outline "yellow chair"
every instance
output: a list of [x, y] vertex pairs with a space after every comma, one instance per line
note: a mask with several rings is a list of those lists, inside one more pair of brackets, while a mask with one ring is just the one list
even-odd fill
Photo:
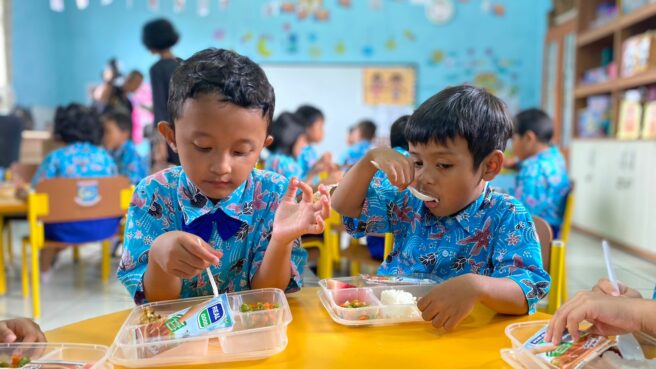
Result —
[[[566, 199], [565, 209], [563, 218], [563, 222], [561, 227], [559, 241], [562, 241], [564, 247], [569, 241], [569, 237], [571, 232], [571, 228], [574, 208], [575, 201], [575, 197], [574, 193], [575, 185], [572, 181], [571, 186]], [[566, 302], [568, 298], [567, 279], [567, 272], [566, 265], [563, 265], [563, 283], [561, 293], [561, 301], [562, 303]]]
[[552, 314], [559, 308], [564, 301], [563, 296], [563, 291], [565, 283], [565, 243], [561, 241], [554, 241], [551, 227], [544, 219], [534, 216], [533, 219], [540, 244], [543, 262], [543, 268], [551, 275], [551, 287], [545, 312]]
[[[332, 210], [329, 218], [325, 220], [325, 226], [323, 234], [323, 240], [319, 237], [309, 237], [302, 241], [302, 246], [305, 248], [318, 248], [319, 252], [319, 259], [317, 267], [317, 273], [319, 278], [322, 279], [331, 278], [333, 274], [333, 261], [339, 259], [339, 234], [336, 228], [341, 225], [341, 217], [336, 211]], [[338, 258], [334, 258], [336, 254]]]
[[[22, 267], [22, 289], [24, 298], [29, 294], [27, 251], [29, 244], [31, 254], [33, 318], [37, 319], [40, 315], [40, 283], [39, 276], [40, 272], [39, 257], [40, 251], [46, 247], [64, 247], [69, 245], [45, 240], [44, 223], [72, 222], [118, 217], [124, 216], [131, 200], [133, 189], [128, 179], [122, 176], [113, 177], [74, 179], [59, 178], [44, 181], [38, 184], [34, 192], [28, 194], [28, 210], [29, 238], [23, 238], [21, 259]], [[81, 204], [78, 200], [78, 186], [80, 182], [92, 183], [97, 186], [97, 202], [90, 204]], [[102, 240], [102, 257], [101, 276], [103, 284], [107, 282], [110, 274], [110, 246], [109, 239]]]
[[[348, 248], [344, 251], [343, 256], [346, 259], [350, 261], [350, 272], [352, 276], [358, 276], [361, 272], [361, 266], [362, 264], [374, 267], [380, 266], [382, 262], [379, 260], [372, 258], [370, 253], [367, 247], [360, 244], [358, 240], [352, 239]], [[393, 247], [394, 239], [392, 233], [384, 233], [384, 252], [383, 261], [391, 252]]]

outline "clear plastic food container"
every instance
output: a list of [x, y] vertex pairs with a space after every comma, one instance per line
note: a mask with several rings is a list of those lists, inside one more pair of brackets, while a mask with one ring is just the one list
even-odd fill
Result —
[[363, 275], [357, 277], [333, 278], [320, 281], [319, 299], [335, 323], [350, 326], [384, 325], [423, 321], [421, 313], [417, 307], [416, 301], [427, 294], [440, 280], [433, 277], [428, 278], [418, 275], [399, 277], [387, 277]]
[[107, 361], [108, 347], [99, 345], [75, 344], [39, 343], [13, 343], [11, 344], [0, 344], [0, 367], [32, 367], [54, 368], [87, 369], [113, 369], [113, 366]]
[[224, 362], [262, 359], [281, 352], [287, 347], [287, 327], [293, 318], [284, 292], [278, 289], [261, 289], [227, 294], [235, 325], [230, 330], [217, 330], [201, 336], [175, 339], [166, 337], [157, 340], [143, 341], [139, 336], [145, 325], [142, 320], [144, 313], [149, 311], [161, 316], [166, 316], [207, 300], [212, 296], [197, 298], [153, 303], [135, 307], [117, 335], [109, 353], [109, 359], [115, 364], [127, 367], [147, 367], [217, 363]]
[[[512, 324], [506, 327], [505, 334], [510, 340], [512, 345], [512, 349], [501, 349], [501, 358], [515, 369], [551, 369], [557, 367], [543, 361], [532, 352], [524, 348], [524, 343], [536, 334], [536, 333], [547, 325], [549, 321], [537, 321]], [[640, 343], [646, 358], [652, 360], [656, 359], [656, 339], [643, 333], [635, 333], [634, 335]]]

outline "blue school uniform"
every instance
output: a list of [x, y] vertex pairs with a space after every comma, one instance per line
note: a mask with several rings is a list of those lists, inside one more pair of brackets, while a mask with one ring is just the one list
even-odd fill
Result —
[[344, 223], [348, 232], [355, 237], [361, 237], [368, 233], [381, 233], [394, 232], [394, 249], [380, 267], [377, 273], [387, 275], [421, 273], [428, 273], [446, 279], [469, 273], [513, 280], [523, 291], [527, 301], [530, 313], [535, 312], [537, 304], [549, 291], [550, 277], [543, 268], [540, 248], [531, 216], [519, 202], [510, 196], [495, 193], [487, 187], [478, 198], [464, 209], [452, 216], [438, 217], [432, 214], [427, 207], [407, 190], [400, 192], [380, 178], [373, 178], [359, 219], [344, 217]]
[[[173, 167], [148, 177], [137, 186], [128, 214], [124, 250], [117, 275], [119, 279], [138, 304], [146, 302], [143, 284], [143, 277], [148, 264], [148, 255], [153, 241], [162, 234], [173, 231], [185, 231], [199, 236], [216, 249], [224, 252], [219, 266], [210, 266], [216, 283], [221, 293], [251, 289], [251, 281], [261, 264], [271, 237], [275, 212], [287, 188], [288, 180], [277, 174], [267, 171], [253, 170], [249, 176], [230, 196], [215, 203], [202, 194], [186, 175], [182, 167]], [[306, 251], [302, 249], [299, 238], [293, 245], [291, 261], [291, 278], [286, 290], [290, 292], [300, 289], [302, 285], [302, 273], [307, 257]], [[180, 298], [209, 295], [213, 293], [207, 275], [204, 273], [191, 279], [183, 279]]]

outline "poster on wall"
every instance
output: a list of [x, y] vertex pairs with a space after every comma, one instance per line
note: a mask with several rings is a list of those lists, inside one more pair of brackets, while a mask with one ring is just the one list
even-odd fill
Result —
[[415, 101], [416, 73], [415, 68], [407, 67], [386, 68], [383, 67], [379, 68], [364, 68], [363, 74], [364, 104], [370, 105], [415, 106]]

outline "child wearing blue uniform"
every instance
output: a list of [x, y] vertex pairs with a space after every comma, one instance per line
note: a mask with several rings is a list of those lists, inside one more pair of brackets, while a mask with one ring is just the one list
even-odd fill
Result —
[[343, 168], [347, 170], [364, 157], [367, 152], [373, 147], [372, 142], [376, 135], [377, 126], [372, 121], [364, 120], [355, 125], [352, 132], [349, 135], [349, 139], [354, 141], [341, 156], [339, 163]]
[[[453, 329], [472, 311], [474, 305], [479, 302], [500, 313], [519, 314], [533, 313], [539, 300], [548, 293], [551, 277], [543, 270], [540, 249], [531, 217], [521, 203], [510, 197], [492, 192], [487, 183], [501, 171], [503, 160], [503, 151], [512, 131], [512, 121], [503, 102], [484, 90], [469, 86], [458, 86], [443, 90], [422, 104], [410, 117], [405, 130], [405, 136], [409, 143], [410, 159], [390, 148], [377, 148], [370, 151], [347, 174], [333, 195], [333, 207], [343, 216], [348, 232], [356, 236], [373, 232], [394, 234], [394, 248], [379, 269], [378, 273], [391, 275], [418, 273], [429, 273], [445, 280], [417, 302], [423, 317], [437, 328]], [[412, 186], [435, 200], [423, 202], [414, 197], [406, 187]], [[374, 177], [378, 167], [386, 173], [389, 182]]]
[[[41, 182], [49, 179], [60, 178], [87, 178], [117, 176], [117, 168], [113, 160], [106, 150], [98, 146], [102, 137], [102, 131], [98, 115], [94, 110], [78, 104], [72, 104], [57, 109], [54, 121], [54, 137], [67, 145], [53, 151], [40, 164], [32, 180], [32, 187], [36, 187]], [[120, 219], [112, 218], [78, 222], [50, 223], [44, 224], [45, 239], [62, 243], [77, 244], [102, 240], [108, 238], [117, 233]], [[46, 281], [50, 276], [49, 272], [57, 254], [62, 249], [46, 248], [41, 251], [41, 271]]]
[[265, 170], [271, 171], [279, 174], [289, 179], [295, 177], [305, 179], [305, 173], [298, 159], [301, 152], [307, 145], [307, 138], [304, 126], [295, 114], [287, 112], [282, 112], [272, 123], [270, 129], [270, 133], [273, 139], [272, 144], [268, 147], [270, 154], [267, 158], [264, 166]]
[[132, 120], [130, 116], [122, 113], [107, 113], [102, 118], [104, 132], [103, 139], [103, 146], [109, 151], [117, 166], [119, 174], [127, 177], [135, 186], [139, 181], [147, 176], [147, 171], [146, 164], [143, 158], [137, 153], [136, 148], [130, 137], [132, 133]]
[[[206, 49], [195, 54], [179, 66], [171, 80], [169, 102], [170, 122], [161, 122], [158, 127], [172, 149], [179, 154], [181, 166], [168, 169], [146, 178], [137, 186], [128, 214], [124, 251], [117, 276], [138, 303], [212, 294], [206, 270], [210, 268], [220, 292], [227, 292], [270, 287], [293, 291], [302, 287], [302, 274], [307, 254], [300, 246], [300, 235], [323, 232], [325, 218], [329, 216], [329, 195], [325, 187], [320, 188], [321, 199], [313, 204], [311, 187], [295, 178], [288, 180], [280, 175], [254, 169], [261, 150], [273, 142], [267, 131], [273, 115], [275, 98], [273, 90], [261, 68], [249, 59], [231, 51], [219, 49]], [[299, 188], [303, 191], [303, 199], [297, 203], [296, 193]]]
[[515, 197], [522, 202], [532, 215], [540, 217], [551, 225], [555, 238], [558, 238], [564, 214], [566, 199], [570, 189], [570, 183], [564, 158], [557, 146], [550, 143], [553, 135], [553, 123], [547, 114], [538, 109], [530, 109], [521, 112], [515, 117], [513, 137], [512, 141], [513, 151], [520, 161], [514, 192]]

